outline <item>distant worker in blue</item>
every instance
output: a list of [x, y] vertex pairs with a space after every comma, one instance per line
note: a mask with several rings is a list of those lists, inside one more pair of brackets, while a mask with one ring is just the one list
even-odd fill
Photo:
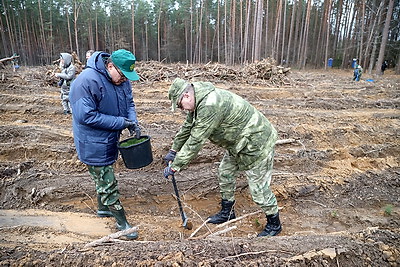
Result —
[[[139, 75], [134, 71], [136, 59], [132, 53], [124, 49], [120, 49], [110, 54], [103, 52], [96, 52], [90, 57], [84, 70], [71, 85], [70, 97], [73, 113], [73, 131], [76, 150], [80, 161], [86, 164], [96, 186], [98, 207], [97, 216], [102, 217], [114, 217], [117, 222], [116, 226], [120, 231], [132, 228], [127, 220], [125, 211], [120, 200], [120, 194], [118, 188], [118, 183], [115, 177], [113, 166], [118, 156], [118, 143], [122, 129], [128, 129], [131, 135], [139, 139], [141, 134], [132, 93], [131, 81], [139, 80]], [[126, 235], [127, 239], [135, 239], [139, 237], [136, 231]]]
[[360, 81], [360, 79], [362, 75], [363, 70], [361, 66], [362, 65], [357, 64], [356, 68], [354, 69], [354, 73], [353, 80], [358, 81]]

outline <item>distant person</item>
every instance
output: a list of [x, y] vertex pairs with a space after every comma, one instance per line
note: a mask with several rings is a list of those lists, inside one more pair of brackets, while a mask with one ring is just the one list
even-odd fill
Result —
[[386, 60], [382, 63], [381, 68], [382, 76], [384, 73], [384, 72], [388, 66], [387, 61]]
[[[90, 50], [86, 51], [86, 55], [85, 53], [86, 59], [86, 64], [87, 66], [88, 61], [91, 56], [96, 51], [92, 50]], [[84, 67], [86, 68], [86, 66]]]
[[353, 80], [358, 81], [360, 81], [362, 74], [363, 70], [361, 66], [362, 65], [357, 64], [355, 70], [354, 68], [354, 73]]
[[283, 230], [280, 221], [276, 197], [270, 188], [274, 157], [274, 149], [277, 138], [277, 131], [264, 115], [248, 102], [239, 96], [229, 91], [217, 88], [210, 82], [197, 82], [189, 83], [177, 77], [169, 88], [169, 98], [172, 103], [172, 110], [179, 108], [187, 112], [186, 120], [175, 137], [171, 149], [164, 158], [165, 162], [168, 166], [164, 170], [164, 177], [167, 178], [180, 170], [194, 159], [204, 144], [208, 140], [226, 150], [218, 169], [218, 178], [221, 197], [221, 211], [210, 217], [209, 223], [220, 224], [236, 218], [234, 208], [235, 200], [236, 178], [240, 171], [246, 174], [250, 192], [253, 200], [265, 213], [267, 221], [265, 228], [258, 236], [276, 236]]
[[[141, 133], [138, 123], [130, 80], [135, 81], [140, 79], [134, 69], [136, 58], [132, 53], [124, 49], [120, 49], [110, 54], [103, 52], [96, 52], [90, 57], [86, 68], [76, 79], [72, 84], [70, 97], [73, 113], [73, 128], [74, 140], [78, 156], [81, 162], [86, 164], [96, 186], [98, 206], [97, 214], [101, 217], [115, 217], [117, 222], [116, 226], [120, 231], [132, 228], [126, 218], [125, 211], [120, 201], [120, 195], [113, 167], [118, 155], [117, 143], [123, 129], [128, 129], [131, 135], [140, 138]], [[129, 239], [136, 239], [138, 235], [137, 231], [125, 236]]]
[[16, 53], [14, 53], [12, 57], [13, 59], [11, 60], [12, 66], [14, 72], [20, 68], [18, 61], [19, 55]]
[[63, 108], [63, 113], [66, 114], [71, 114], [71, 107], [69, 99], [70, 83], [75, 79], [76, 73], [76, 69], [72, 61], [72, 55], [68, 53], [61, 53], [60, 56], [60, 63], [61, 73], [56, 73], [55, 76], [60, 78], [60, 80], [58, 84], [61, 88], [61, 100]]

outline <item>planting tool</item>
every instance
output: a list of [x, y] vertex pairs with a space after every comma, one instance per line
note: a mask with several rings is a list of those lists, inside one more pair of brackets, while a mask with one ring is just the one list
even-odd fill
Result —
[[178, 188], [176, 182], [175, 177], [176, 176], [172, 175], [172, 182], [177, 200], [179, 208], [183, 223], [182, 226], [186, 229], [191, 230], [193, 226], [192, 224], [187, 217], [183, 209], [180, 198]]

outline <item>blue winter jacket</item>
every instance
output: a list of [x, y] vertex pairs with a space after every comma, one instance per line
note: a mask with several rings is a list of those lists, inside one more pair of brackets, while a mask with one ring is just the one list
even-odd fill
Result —
[[118, 150], [117, 145], [121, 132], [124, 129], [125, 117], [136, 123], [137, 119], [132, 93], [132, 88], [129, 80], [117, 86], [113, 84], [105, 66], [105, 61], [110, 55], [103, 52], [95, 52], [89, 60], [86, 69], [75, 79], [71, 85], [70, 95], [70, 102], [72, 107], [73, 119], [73, 128], [74, 140], [78, 157], [83, 163], [94, 166], [105, 166], [113, 164], [116, 160], [118, 156]]

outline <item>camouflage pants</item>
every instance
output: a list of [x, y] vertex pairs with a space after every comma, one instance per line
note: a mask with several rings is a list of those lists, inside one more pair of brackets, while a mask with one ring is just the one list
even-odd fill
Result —
[[114, 208], [118, 210], [122, 209], [119, 199], [120, 196], [118, 188], [118, 183], [116, 179], [114, 174], [114, 170], [112, 165], [104, 166], [93, 166], [87, 165], [90, 174], [95, 182], [97, 195], [99, 195], [102, 203], [107, 206], [114, 205]]
[[[276, 214], [278, 211], [278, 207], [276, 198], [270, 187], [273, 166], [274, 150], [272, 150], [265, 159], [251, 169], [245, 171], [251, 195], [254, 202], [263, 210], [266, 215]], [[222, 199], [231, 201], [235, 200], [236, 177], [239, 172], [235, 157], [233, 157], [226, 152], [219, 167], [218, 172], [220, 191]]]
[[69, 99], [69, 93], [67, 92], [61, 92], [60, 98], [61, 96], [61, 101], [64, 111], [68, 111], [71, 112], [71, 105]]

